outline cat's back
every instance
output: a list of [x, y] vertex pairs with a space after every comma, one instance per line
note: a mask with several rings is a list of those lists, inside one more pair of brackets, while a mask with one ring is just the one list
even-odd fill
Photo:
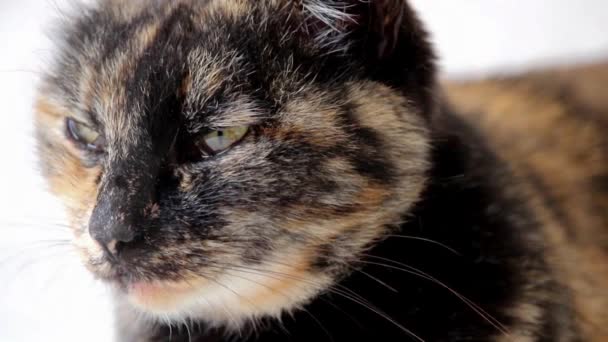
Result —
[[543, 226], [543, 231], [549, 257], [562, 283], [572, 290], [572, 301], [579, 312], [581, 322], [590, 335], [597, 337], [596, 341], [605, 341], [608, 337], [608, 99], [605, 89], [608, 85], [608, 63], [575, 68], [540, 72], [515, 77], [491, 79], [473, 82], [445, 84], [448, 100], [464, 118], [478, 128], [489, 144], [508, 165], [516, 176], [516, 182], [505, 186], [514, 186], [528, 198], [531, 210]]

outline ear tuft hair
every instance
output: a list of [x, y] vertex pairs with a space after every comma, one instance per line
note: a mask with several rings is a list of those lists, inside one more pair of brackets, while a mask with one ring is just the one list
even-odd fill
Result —
[[408, 96], [418, 102], [424, 113], [431, 113], [435, 111], [435, 57], [432, 46], [429, 42], [427, 32], [407, 0], [293, 0], [292, 4], [297, 8], [304, 21], [302, 25], [304, 34], [312, 39], [317, 46], [328, 54], [342, 53], [364, 65], [372, 79], [377, 79], [407, 92]]
[[357, 25], [357, 21], [352, 11], [354, 5], [346, 1], [326, 0], [302, 0], [299, 4], [304, 15], [305, 23], [304, 28], [307, 34], [313, 37], [316, 42], [320, 47], [333, 49], [335, 51], [348, 49], [348, 42], [347, 37], [353, 28]]
[[352, 41], [347, 37], [356, 32], [362, 33], [368, 41], [372, 41], [376, 44], [377, 57], [381, 59], [391, 54], [398, 42], [404, 16], [409, 15], [406, 0], [294, 0], [296, 7], [300, 8], [304, 15], [305, 22], [304, 29], [308, 35], [312, 37], [323, 48], [330, 48], [334, 51], [343, 51], [348, 49]]

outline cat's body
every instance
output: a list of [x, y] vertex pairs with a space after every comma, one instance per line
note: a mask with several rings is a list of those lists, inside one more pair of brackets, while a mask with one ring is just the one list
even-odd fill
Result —
[[538, 72], [515, 77], [457, 84], [448, 84], [445, 88], [452, 105], [458, 109], [459, 115], [483, 136], [484, 143], [509, 165], [511, 176], [515, 181], [526, 204], [538, 221], [545, 249], [545, 257], [555, 277], [570, 291], [572, 309], [578, 323], [586, 334], [583, 340], [598, 341], [608, 340], [607, 320], [608, 312], [608, 181], [608, 99], [605, 95], [605, 88], [608, 83], [608, 63]]
[[38, 104], [38, 134], [43, 168], [53, 190], [65, 201], [86, 266], [116, 289], [118, 339], [126, 341], [221, 341], [225, 340], [276, 341], [424, 340], [429, 341], [601, 341], [606, 340], [608, 271], [607, 106], [600, 93], [593, 93], [608, 81], [604, 67], [590, 72], [594, 80], [579, 80], [577, 70], [559, 80], [578, 85], [570, 89], [528, 78], [449, 86], [443, 95], [435, 80], [434, 58], [422, 28], [405, 1], [186, 0], [173, 2], [103, 1], [98, 10], [87, 10], [67, 32], [60, 58], [42, 87]]

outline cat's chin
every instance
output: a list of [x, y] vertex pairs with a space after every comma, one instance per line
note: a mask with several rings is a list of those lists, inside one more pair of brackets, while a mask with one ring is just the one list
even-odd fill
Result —
[[196, 281], [170, 282], [136, 282], [126, 285], [122, 290], [130, 303], [141, 310], [154, 314], [161, 314], [178, 313], [189, 306], [190, 303], [196, 302], [202, 291], [205, 286], [200, 279]]
[[[122, 298], [128, 305], [142, 316], [152, 320], [167, 323], [178, 323], [193, 319], [201, 319], [215, 326], [231, 326], [238, 329], [244, 322], [246, 318], [242, 309], [238, 309], [233, 303], [229, 311], [225, 308], [221, 309], [216, 304], [220, 301], [221, 294], [214, 291], [213, 286], [200, 279], [193, 279], [186, 281], [172, 281], [136, 282], [126, 285], [115, 284]], [[232, 322], [226, 321], [228, 312], [234, 317]], [[221, 314], [226, 311], [226, 315]]]
[[[186, 320], [201, 320], [212, 326], [230, 327], [238, 329], [248, 322], [267, 317], [279, 317], [284, 313], [300, 308], [321, 292], [330, 287], [334, 279], [328, 274], [310, 274], [306, 255], [301, 252], [291, 252], [291, 258], [302, 261], [291, 266], [280, 261], [282, 256], [278, 255], [252, 269], [245, 266], [214, 274], [209, 277], [192, 275], [187, 278], [176, 280], [134, 280], [129, 268], [112, 263], [105, 257], [102, 249], [86, 234], [77, 237], [75, 243], [86, 267], [95, 277], [114, 288], [121, 301], [142, 316], [160, 322], [182, 323]], [[212, 270], [201, 269], [201, 274], [211, 274]]]
[[219, 326], [238, 329], [250, 321], [265, 317], [279, 317], [285, 313], [299, 308], [324, 289], [284, 280], [280, 281], [269, 281], [263, 278], [255, 279], [249, 274], [248, 278], [241, 275], [225, 275], [213, 280], [209, 280], [202, 277], [189, 279], [181, 281], [172, 281], [134, 282], [120, 287], [121, 297], [134, 309], [145, 316], [161, 322], [169, 322], [180, 323], [186, 320], [201, 320], [212, 326]]

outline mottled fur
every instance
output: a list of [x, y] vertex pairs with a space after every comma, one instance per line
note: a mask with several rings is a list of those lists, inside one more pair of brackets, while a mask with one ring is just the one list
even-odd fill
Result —
[[[606, 155], [601, 102], [574, 110], [557, 95], [539, 96], [529, 108], [522, 104], [528, 81], [512, 81], [448, 88], [449, 97], [464, 116], [443, 103], [435, 79], [434, 57], [424, 30], [405, 0], [228, 0], [124, 1], [105, 0], [69, 19], [59, 44], [61, 50], [42, 85], [36, 107], [40, 161], [51, 188], [65, 203], [85, 265], [115, 288], [119, 341], [215, 340], [231, 337], [241, 340], [286, 341], [373, 339], [380, 330], [386, 340], [422, 339], [430, 341], [482, 340], [553, 341], [603, 340], [604, 307], [592, 300], [604, 296], [606, 244], [598, 243], [606, 230]], [[251, 132], [228, 152], [213, 156], [203, 155], [195, 142], [213, 129], [247, 125]], [[65, 136], [67, 117], [88, 125], [106, 138], [103, 152], [86, 151]], [[580, 147], [546, 136], [547, 128], [557, 136], [577, 137]], [[547, 153], [535, 160], [525, 141], [544, 141], [535, 147]], [[582, 108], [597, 113], [597, 122], [581, 121]], [[534, 131], [516, 128], [535, 121]], [[580, 243], [567, 243], [565, 234], [572, 234]]]
[[546, 257], [557, 275], [572, 291], [573, 308], [578, 316], [578, 322], [588, 333], [587, 341], [602, 341], [608, 339], [606, 320], [608, 313], [608, 193], [605, 184], [608, 175], [608, 100], [603, 92], [608, 83], [608, 63], [582, 67], [538, 72], [519, 77], [483, 80], [475, 83], [445, 85], [450, 100], [460, 111], [460, 116], [484, 134], [484, 139], [503, 159], [507, 160], [520, 185], [518, 189], [523, 193], [541, 224], [541, 233], [548, 246]]

